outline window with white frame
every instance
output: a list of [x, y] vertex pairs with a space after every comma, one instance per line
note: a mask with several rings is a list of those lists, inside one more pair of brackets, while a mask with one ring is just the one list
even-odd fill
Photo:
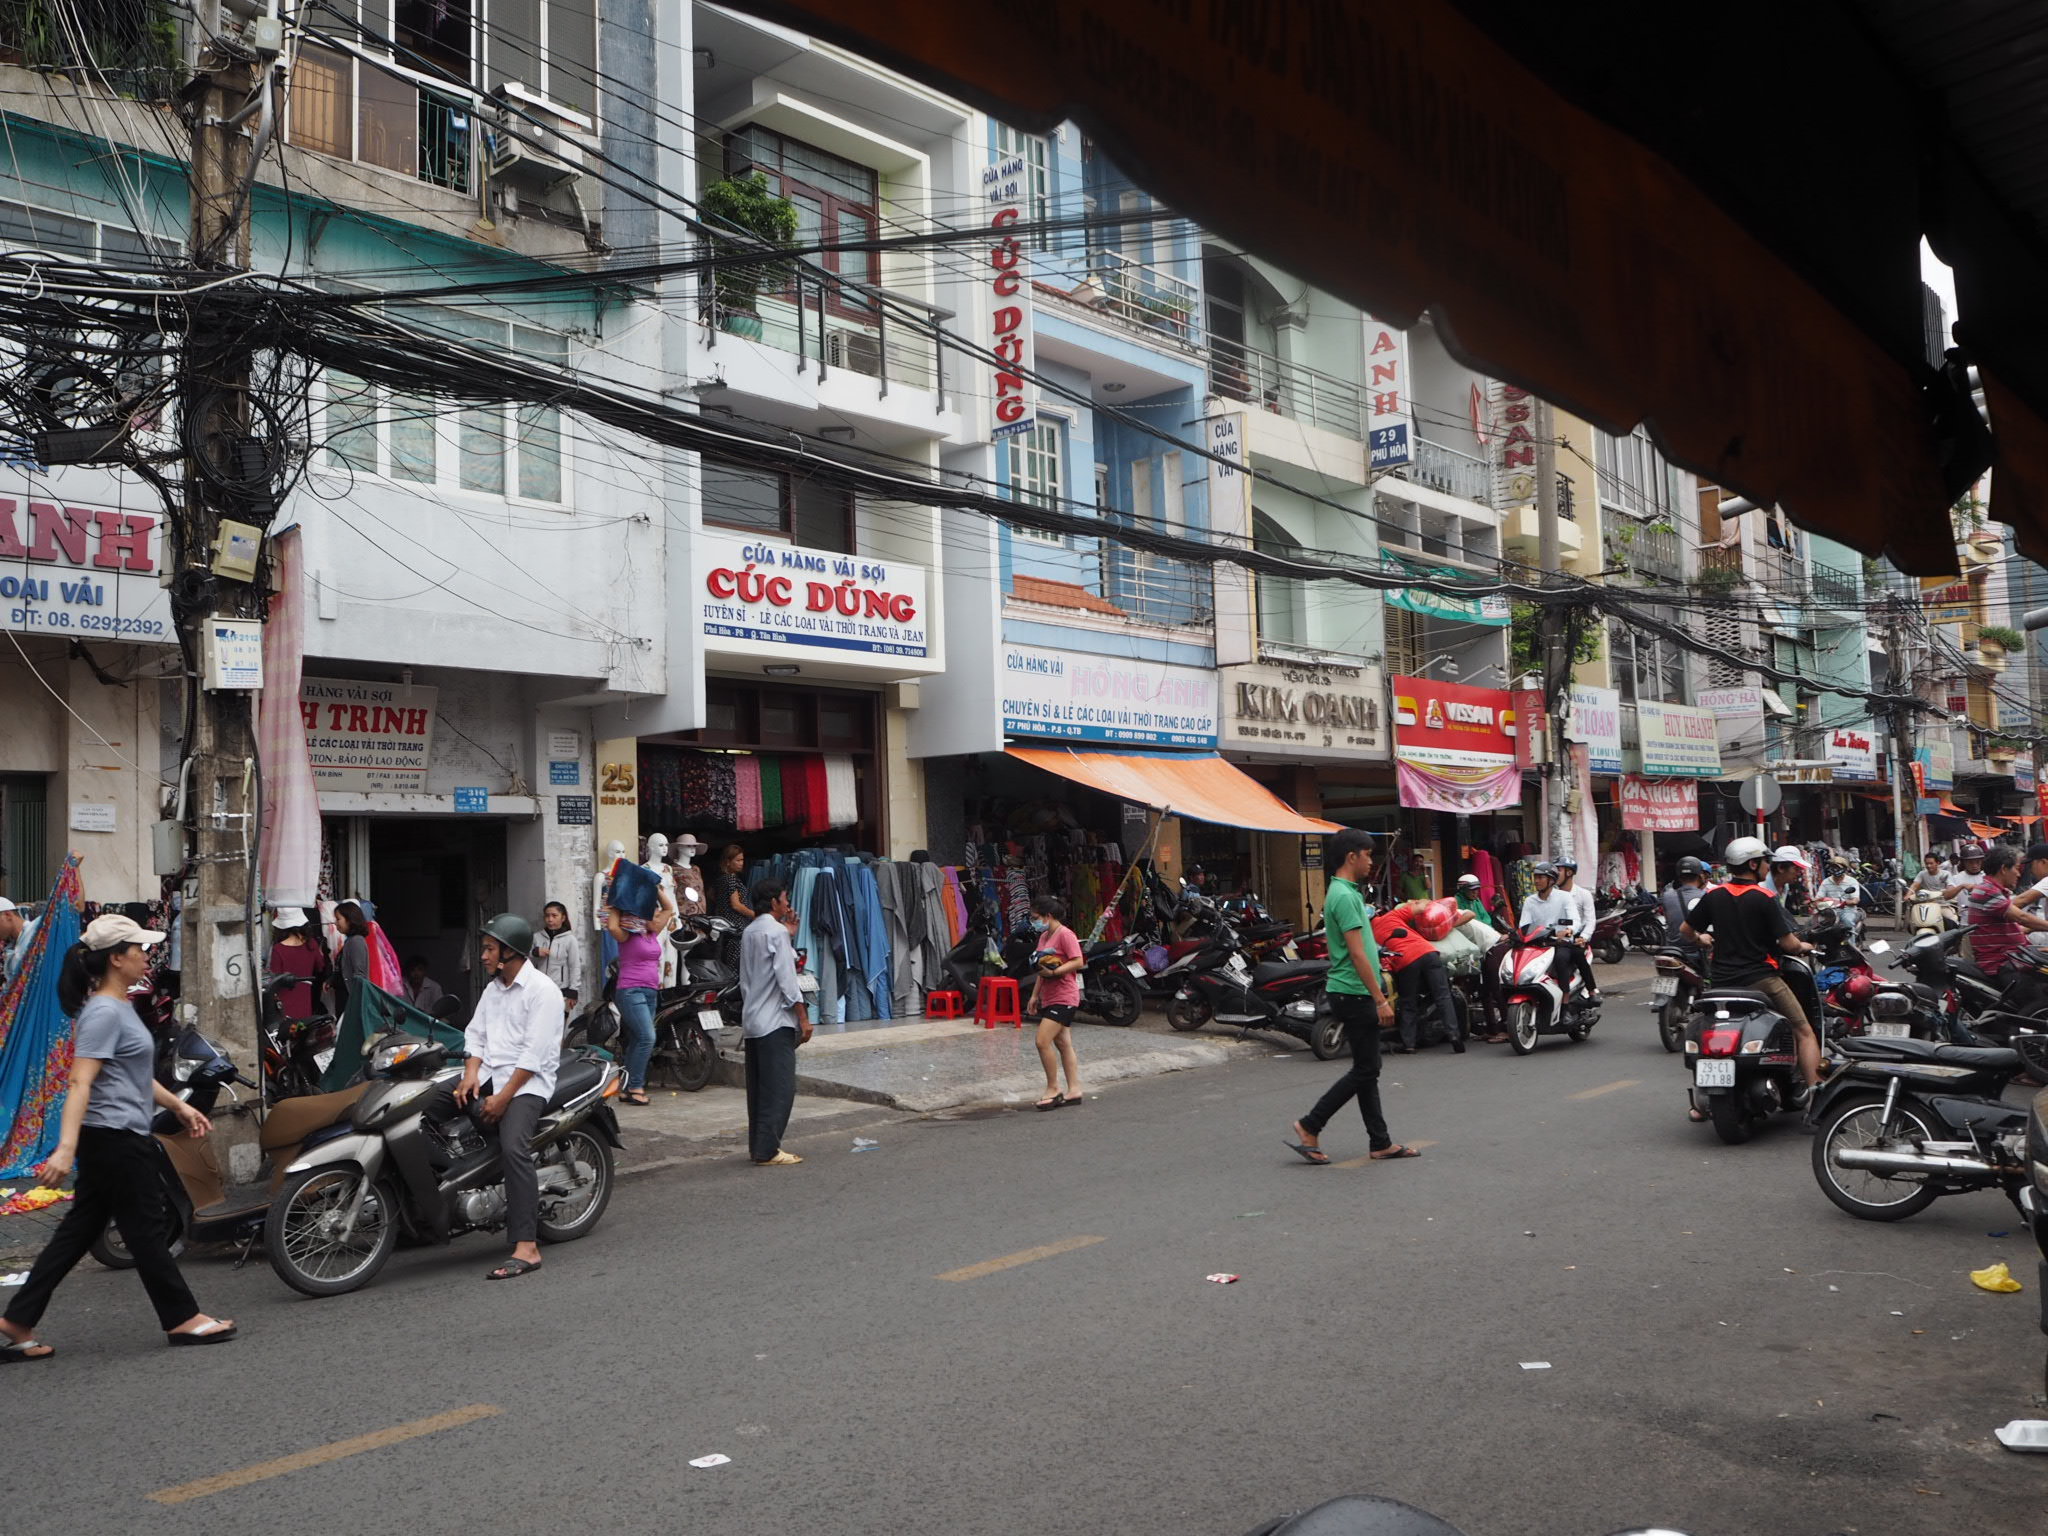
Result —
[[1674, 641], [1652, 634], [1638, 633], [1618, 621], [1611, 621], [1608, 634], [1611, 677], [1623, 703], [1644, 701], [1680, 703], [1685, 701], [1686, 654]]
[[1600, 502], [1641, 519], [1670, 519], [1677, 504], [1674, 470], [1642, 429], [1620, 437], [1596, 430], [1597, 476]]
[[[562, 412], [552, 406], [491, 404], [452, 408], [428, 397], [380, 388], [350, 374], [330, 370], [325, 379], [324, 465], [328, 468], [556, 505], [565, 501]], [[447, 311], [437, 311], [423, 324], [560, 368], [567, 364], [567, 337], [559, 333]]]
[[[1008, 487], [1012, 499], [1054, 509], [1064, 507], [1064, 423], [1058, 419], [1040, 415], [1030, 431], [1016, 434], [1007, 439]], [[1016, 537], [1029, 541], [1058, 545], [1064, 543], [1063, 537], [1055, 532], [1017, 526], [1012, 529]]]
[[995, 124], [995, 158], [1000, 161], [1014, 155], [1024, 159], [1026, 195], [1025, 219], [1038, 227], [1025, 243], [1035, 250], [1047, 250], [1051, 242], [1043, 226], [1050, 219], [1051, 187], [1048, 144], [1045, 136], [1028, 134], [1003, 124]]

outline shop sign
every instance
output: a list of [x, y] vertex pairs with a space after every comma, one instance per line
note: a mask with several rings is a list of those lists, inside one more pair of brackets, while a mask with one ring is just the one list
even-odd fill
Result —
[[1752, 686], [1704, 690], [1695, 695], [1698, 706], [1711, 712], [1716, 717], [1719, 748], [1724, 755], [1757, 755], [1764, 742], [1765, 703], [1762, 688]]
[[1402, 761], [1425, 766], [1497, 770], [1515, 765], [1515, 719], [1511, 696], [1506, 690], [1474, 687], [1435, 679], [1396, 676], [1392, 680], [1396, 758]]
[[580, 762], [573, 760], [549, 760], [550, 785], [574, 787], [580, 785]]
[[1215, 748], [1218, 744], [1218, 691], [1216, 671], [1154, 662], [1012, 646], [1003, 647], [1002, 724], [1006, 735], [1139, 744]]
[[69, 808], [68, 830], [76, 832], [111, 833], [117, 831], [117, 806], [110, 802], [72, 801]]
[[1387, 758], [1389, 745], [1384, 722], [1385, 686], [1383, 670], [1376, 665], [1346, 666], [1301, 663], [1263, 663], [1220, 668], [1224, 746], [1266, 751], [1283, 750], [1297, 757]]
[[1011, 154], [983, 168], [982, 191], [987, 210], [991, 239], [986, 260], [990, 291], [988, 347], [998, 360], [993, 375], [994, 422], [990, 437], [997, 440], [1030, 431], [1035, 424], [1034, 386], [1031, 382], [1033, 310], [1028, 273], [1029, 258], [1023, 246], [1008, 229], [1023, 217], [1027, 200], [1029, 170], [1024, 156]]
[[453, 809], [460, 814], [483, 814], [488, 812], [489, 792], [486, 787], [470, 786], [460, 786], [455, 789], [453, 795]]
[[697, 539], [702, 627], [712, 650], [784, 656], [795, 648], [923, 660], [929, 655], [925, 568], [907, 563], [829, 553], [754, 538], [705, 531]]
[[2014, 789], [2022, 793], [2030, 793], [2034, 790], [2036, 782], [2036, 766], [2031, 756], [2023, 755], [2015, 761], [2013, 769]]
[[1369, 431], [1370, 468], [1383, 471], [1412, 462], [1413, 416], [1409, 397], [1408, 360], [1404, 333], [1369, 316], [1363, 317], [1367, 354], [1367, 424]]
[[1550, 723], [1543, 690], [1539, 688], [1515, 689], [1511, 694], [1511, 704], [1518, 728], [1515, 734], [1515, 758], [1518, 767], [1529, 768], [1548, 762], [1550, 754]]
[[421, 793], [426, 790], [438, 690], [425, 686], [306, 677], [302, 683], [300, 702], [316, 788], [323, 791], [391, 792]]
[[1656, 832], [1680, 832], [1697, 831], [1699, 827], [1697, 781], [1692, 779], [1658, 780], [1638, 775], [1626, 775], [1620, 781], [1623, 829]]
[[1505, 498], [1503, 505], [1510, 507], [1528, 504], [1536, 500], [1536, 442], [1532, 430], [1534, 402], [1527, 391], [1515, 386], [1503, 386], [1501, 390], [1502, 404], [1498, 484]]
[[1920, 596], [1926, 621], [1932, 624], [1960, 624], [1970, 621], [1975, 615], [1975, 589], [1968, 577], [1922, 577], [1920, 581]]
[[1835, 779], [1835, 765], [1832, 761], [1809, 760], [1783, 760], [1767, 764], [1769, 773], [1785, 785], [1830, 785]]
[[[1382, 595], [1388, 605], [1427, 616], [1462, 623], [1505, 628], [1511, 621], [1509, 600], [1503, 593], [1468, 599], [1417, 589], [1389, 589]], [[1446, 568], [1417, 572], [1414, 564], [1391, 552], [1383, 552], [1383, 559], [1391, 568], [1407, 573], [1440, 576], [1455, 580], [1475, 580], [1471, 573]]]
[[1643, 775], [1654, 777], [1717, 777], [1721, 771], [1716, 718], [1711, 712], [1700, 707], [1639, 700], [1637, 710]]
[[170, 641], [175, 637], [167, 590], [159, 582], [161, 519], [156, 515], [24, 495], [0, 497], [0, 629], [84, 640]]
[[1304, 870], [1320, 870], [1324, 868], [1324, 847], [1322, 839], [1316, 836], [1306, 836], [1300, 839], [1300, 867]]
[[556, 797], [556, 824], [566, 826], [588, 826], [594, 824], [594, 810], [593, 797], [586, 795]]
[[1566, 730], [1567, 740], [1587, 746], [1590, 773], [1620, 774], [1622, 766], [1619, 694], [1617, 690], [1575, 684], [1571, 691], [1571, 708]]
[[550, 730], [547, 734], [547, 755], [551, 760], [580, 759], [583, 748], [580, 734], [572, 730]]
[[1946, 792], [1954, 789], [1954, 751], [1952, 735], [1946, 726], [1924, 730], [1914, 751], [1914, 761], [1919, 766], [1924, 789], [1929, 792]]
[[1828, 759], [1833, 766], [1833, 782], [1873, 782], [1877, 780], [1875, 736], [1868, 723], [1857, 726], [1838, 728], [1831, 733], [1827, 754]]

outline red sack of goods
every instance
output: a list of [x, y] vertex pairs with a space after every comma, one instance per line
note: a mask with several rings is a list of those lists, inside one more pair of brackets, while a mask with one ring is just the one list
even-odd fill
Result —
[[1438, 900], [1427, 903], [1413, 915], [1412, 925], [1423, 937], [1433, 942], [1443, 939], [1450, 933], [1456, 922], [1457, 907], [1452, 900]]

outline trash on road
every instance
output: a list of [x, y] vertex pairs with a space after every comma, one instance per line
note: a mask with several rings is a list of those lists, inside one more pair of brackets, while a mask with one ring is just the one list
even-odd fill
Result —
[[1526, 1371], [1547, 1370], [1552, 1368], [1551, 1363], [1547, 1361], [1526, 1361], [1520, 1363], [1520, 1368]]
[[2009, 1231], [2003, 1230], [1995, 1230], [1987, 1232], [1987, 1236], [1995, 1239], [2009, 1237]]
[[1239, 1282], [1240, 1276], [1233, 1273], [1213, 1273], [1206, 1276], [1207, 1281], [1225, 1285]]
[[1984, 1269], [1971, 1272], [1969, 1278], [1979, 1288], [1988, 1292], [2005, 1293], [2020, 1292], [2023, 1288], [2022, 1284], [2012, 1276], [2008, 1264], [2003, 1260]]
[[877, 1149], [880, 1144], [877, 1140], [856, 1136], [853, 1142], [852, 1151], [858, 1153]]
[[701, 1457], [691, 1459], [689, 1465], [700, 1468], [709, 1468], [729, 1464], [731, 1459], [728, 1455], [715, 1453]]
[[1900, 1310], [1892, 1310], [1889, 1315], [1896, 1316], [1905, 1316], [1904, 1312]]
[[73, 1191], [39, 1187], [15, 1193], [0, 1206], [0, 1216], [32, 1213], [74, 1198]]
[[26, 1282], [29, 1272], [24, 1270], [0, 1275], [0, 1288], [21, 1286]]
[[2018, 1452], [2048, 1452], [2048, 1420], [2022, 1420], [2016, 1419], [1995, 1430], [1996, 1437], [2007, 1449]]
[[1241, 1213], [1237, 1219], [1248, 1219], [1266, 1216], [1268, 1213], [1264, 1211], [1253, 1211], [1251, 1212]]

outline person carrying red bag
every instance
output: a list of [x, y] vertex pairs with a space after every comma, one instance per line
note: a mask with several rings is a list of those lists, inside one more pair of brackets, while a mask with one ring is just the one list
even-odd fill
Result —
[[1475, 914], [1448, 900], [1416, 900], [1405, 901], [1371, 920], [1374, 938], [1393, 978], [1397, 995], [1400, 1044], [1393, 1049], [1402, 1054], [1413, 1054], [1417, 1047], [1423, 997], [1432, 997], [1457, 1054], [1466, 1051], [1466, 1031], [1451, 988], [1447, 966], [1433, 943], [1460, 925], [1475, 920]]

